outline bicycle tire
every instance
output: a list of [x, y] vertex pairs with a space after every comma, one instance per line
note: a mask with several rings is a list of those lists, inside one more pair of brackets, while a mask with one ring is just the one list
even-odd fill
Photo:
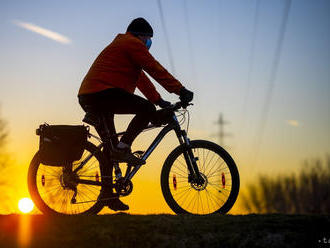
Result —
[[[95, 189], [94, 193], [91, 185], [80, 184], [76, 185], [78, 190], [77, 199], [82, 202], [87, 199], [88, 195], [93, 193], [93, 197], [96, 201], [90, 201], [90, 203], [78, 203], [77, 208], [72, 206], [71, 207], [71, 211], [68, 211], [67, 206], [63, 212], [62, 208], [58, 208], [60, 200], [62, 200], [61, 204], [63, 205], [72, 198], [73, 191], [68, 189], [65, 195], [61, 195], [61, 186], [63, 192], [64, 189], [61, 185], [61, 173], [59, 172], [63, 167], [46, 166], [40, 163], [39, 154], [39, 150], [34, 156], [30, 164], [28, 172], [28, 189], [34, 203], [41, 212], [47, 215], [86, 215], [97, 214], [104, 206], [101, 201], [97, 200], [101, 190], [101, 186], [93, 186]], [[73, 166], [78, 166], [79, 162], [89, 154], [93, 154], [92, 158], [87, 162], [92, 161], [94, 156], [98, 164], [91, 167], [89, 172], [87, 172], [87, 166], [82, 169], [83, 175], [79, 175], [83, 177], [91, 173], [92, 168], [100, 174], [95, 174], [95, 180], [102, 180], [101, 178], [100, 165], [105, 163], [105, 157], [101, 152], [94, 144], [87, 142], [82, 158], [78, 161], [73, 162]], [[48, 194], [43, 194], [43, 189], [49, 187]], [[89, 193], [83, 193], [81, 192], [88, 187]], [[55, 190], [56, 195], [52, 195]], [[41, 178], [39, 173], [37, 172], [41, 172]], [[40, 186], [40, 178], [42, 182]], [[93, 175], [88, 177], [93, 178]], [[99, 190], [95, 188], [98, 187]], [[85, 208], [87, 204], [87, 208]]]
[[[171, 152], [164, 163], [161, 173], [161, 186], [163, 195], [169, 207], [177, 214], [188, 214], [205, 215], [217, 213], [224, 214], [230, 210], [236, 201], [239, 191], [240, 181], [237, 167], [231, 156], [223, 148], [216, 144], [205, 140], [194, 140], [190, 142], [195, 157], [199, 157], [197, 164], [201, 173], [204, 173], [205, 178], [208, 178], [207, 183], [204, 183], [203, 187], [195, 186], [191, 183], [188, 182], [188, 173], [186, 177], [184, 176], [185, 169], [179, 170], [177, 166], [176, 161], [180, 162], [178, 158], [182, 156], [185, 149], [185, 145], [180, 145]], [[212, 152], [214, 157], [216, 154], [223, 162], [220, 166], [224, 163], [228, 170], [227, 180], [231, 178], [231, 185], [224, 184], [223, 176], [225, 172], [221, 172], [221, 176], [222, 186], [217, 184], [211, 185], [211, 177], [218, 177], [217, 171], [212, 174], [211, 173], [210, 169], [206, 168], [212, 161], [209, 161], [207, 165], [201, 163], [201, 158], [203, 155], [205, 161], [206, 151], [208, 157], [210, 152]], [[190, 199], [187, 201], [188, 197], [183, 201], [189, 202], [195, 201], [194, 206], [197, 201], [197, 211], [194, 211], [187, 208], [190, 206], [185, 206], [185, 202], [180, 202], [179, 196], [182, 198], [182, 194], [186, 192], [188, 194], [193, 194], [197, 192], [198, 195], [196, 200]], [[209, 193], [213, 191], [224, 191], [226, 186], [230, 186], [230, 192], [225, 202], [218, 206], [216, 200], [220, 200]], [[181, 188], [183, 193], [178, 193], [179, 183], [183, 185]], [[200, 201], [202, 211], [199, 211], [198, 206]], [[210, 211], [204, 211], [203, 202], [206, 202], [204, 207]], [[198, 154], [201, 153], [198, 149], [204, 149], [203, 154]], [[209, 172], [210, 177], [206, 176], [207, 172]], [[185, 159], [183, 162], [186, 168]], [[217, 167], [217, 159], [215, 163]], [[210, 208], [211, 203], [213, 208]], [[180, 195], [176, 197], [177, 193]], [[206, 193], [203, 196], [202, 193]]]

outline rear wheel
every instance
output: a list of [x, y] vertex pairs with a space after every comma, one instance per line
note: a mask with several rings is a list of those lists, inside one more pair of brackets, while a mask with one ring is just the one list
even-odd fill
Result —
[[212, 142], [201, 140], [190, 141], [194, 158], [198, 158], [197, 164], [200, 174], [203, 179], [201, 183], [194, 182], [189, 174], [184, 157], [184, 146], [180, 146], [173, 150], [166, 160], [161, 173], [161, 185], [164, 198], [171, 209], [177, 214], [186, 213], [201, 215], [206, 215], [214, 213], [220, 213], [225, 214], [231, 209], [237, 198], [239, 190], [239, 174], [235, 162], [227, 152], [223, 148]]
[[[39, 152], [37, 152], [31, 162], [28, 173], [28, 188], [32, 199], [40, 211], [46, 214], [69, 215], [97, 214], [103, 207], [102, 202], [98, 200], [101, 190], [101, 186], [84, 184], [78, 184], [75, 179], [82, 179], [101, 182], [101, 172], [100, 165], [105, 163], [105, 159], [103, 155], [97, 147], [88, 141], [82, 156], [82, 158], [78, 161], [73, 162], [72, 167], [68, 169], [62, 166], [48, 166], [40, 163]], [[77, 173], [73, 173], [73, 170], [79, 166], [81, 162], [89, 156], [91, 156], [87, 163]], [[74, 196], [76, 190], [76, 196]]]

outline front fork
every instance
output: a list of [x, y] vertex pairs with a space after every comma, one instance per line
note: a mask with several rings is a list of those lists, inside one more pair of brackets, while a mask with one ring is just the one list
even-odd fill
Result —
[[183, 154], [189, 171], [188, 182], [191, 183], [191, 182], [199, 184], [203, 184], [204, 180], [200, 174], [199, 170], [197, 165], [198, 157], [195, 157], [192, 151], [192, 147], [189, 139], [185, 130], [177, 130], [176, 133], [179, 140], [180, 144], [184, 146], [184, 150]]

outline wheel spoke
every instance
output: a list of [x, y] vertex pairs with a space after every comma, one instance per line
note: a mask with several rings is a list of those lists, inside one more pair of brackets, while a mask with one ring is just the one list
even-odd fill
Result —
[[[222, 159], [220, 156], [213, 165], [206, 175], [209, 176], [214, 167], [216, 166], [219, 159]], [[219, 165], [219, 168], [221, 168], [222, 164], [226, 162], [225, 161], [221, 161], [223, 162]]]
[[[210, 177], [217, 174], [217, 172], [220, 172], [221, 174], [221, 171], [226, 170], [228, 169], [226, 168], [221, 168], [223, 169], [219, 169], [213, 172], [212, 174], [208, 175], [208, 177]], [[223, 172], [225, 174], [230, 174], [230, 171], [226, 172]]]
[[[180, 204], [183, 206], [184, 206], [184, 204], [189, 197], [190, 195], [193, 191], [191, 190], [189, 190], [185, 198], [184, 197], [184, 201]], [[190, 189], [192, 189], [191, 187]]]

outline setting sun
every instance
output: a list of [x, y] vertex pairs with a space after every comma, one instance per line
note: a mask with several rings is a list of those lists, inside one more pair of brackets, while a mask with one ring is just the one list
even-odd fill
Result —
[[34, 205], [31, 199], [27, 198], [23, 198], [19, 200], [18, 205], [19, 210], [23, 213], [28, 213], [32, 211], [34, 207]]

